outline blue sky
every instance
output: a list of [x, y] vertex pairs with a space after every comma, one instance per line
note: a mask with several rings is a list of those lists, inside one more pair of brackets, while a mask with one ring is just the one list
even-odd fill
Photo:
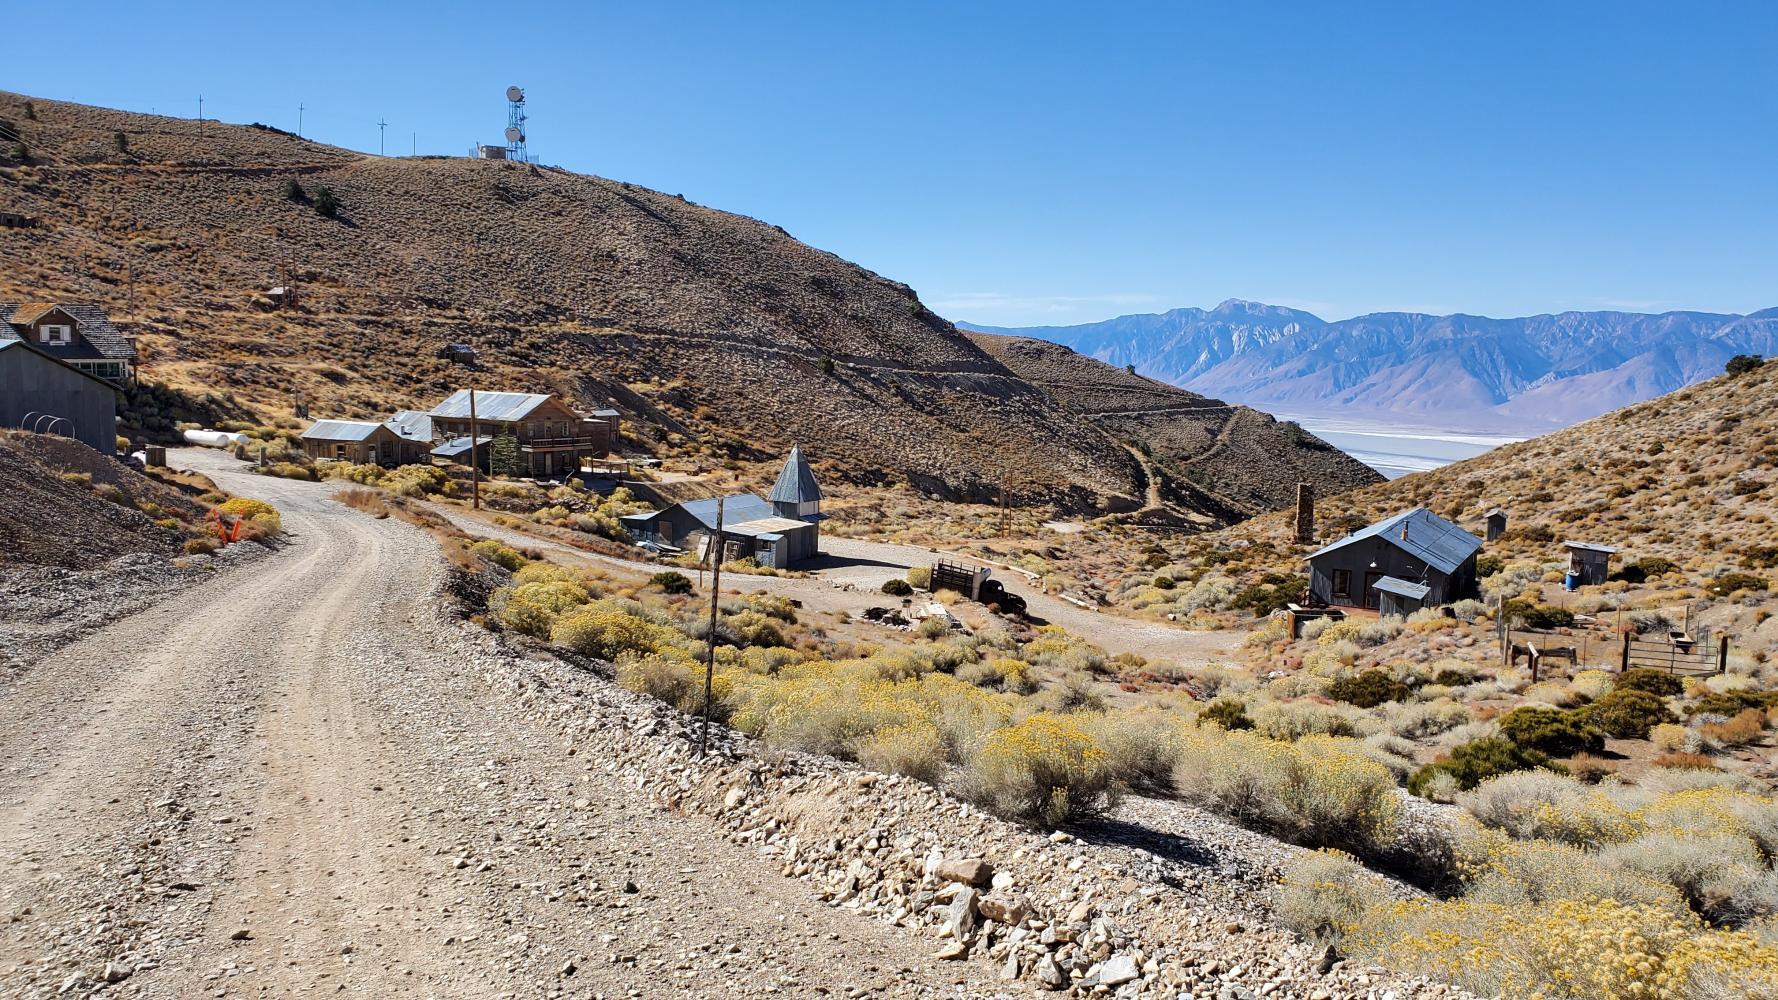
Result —
[[519, 82], [530, 93], [532, 152], [540, 161], [646, 185], [781, 225], [795, 236], [914, 286], [932, 308], [954, 319], [1009, 325], [1076, 322], [1242, 297], [1298, 306], [1332, 319], [1384, 308], [1511, 315], [1575, 308], [1754, 310], [1778, 303], [1778, 3], [1205, 4], [878, 3], [604, 4], [303, 3], [249, 16], [245, 5], [141, 3], [12, 4], [8, 30], [17, 38], [78, 38], [82, 58], [71, 64], [64, 45], [13, 46], [0, 64], [0, 89], [190, 117], [202, 92], [207, 117], [296, 128], [299, 102], [309, 137], [375, 153], [383, 117], [390, 152], [456, 153], [499, 136], [505, 85]]

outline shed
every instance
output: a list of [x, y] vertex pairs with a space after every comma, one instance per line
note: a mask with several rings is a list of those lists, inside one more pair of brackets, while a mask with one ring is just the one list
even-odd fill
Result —
[[1615, 547], [1579, 541], [1563, 541], [1569, 555], [1569, 567], [1565, 576], [1565, 588], [1572, 591], [1580, 586], [1603, 584], [1608, 579], [1610, 558], [1618, 551]]
[[1426, 508], [1417, 507], [1361, 529], [1308, 556], [1310, 601], [1330, 606], [1380, 608], [1384, 592], [1376, 587], [1386, 576], [1427, 587], [1427, 592], [1419, 598], [1423, 606], [1437, 606], [1477, 595], [1476, 555], [1483, 541]]
[[116, 434], [117, 389], [111, 382], [45, 353], [23, 340], [0, 339], [0, 426], [38, 430], [74, 437], [105, 455], [114, 455], [117, 449]]
[[434, 433], [430, 415], [423, 411], [401, 410], [392, 415], [385, 423], [397, 435], [399, 459], [402, 464], [421, 463], [429, 460], [434, 441]]
[[1496, 508], [1485, 513], [1485, 540], [1490, 541], [1495, 541], [1503, 535], [1506, 529], [1508, 516], [1503, 510]]
[[363, 464], [394, 466], [402, 463], [403, 441], [388, 424], [368, 421], [320, 420], [300, 435], [306, 455], [313, 461], [341, 461]]
[[1428, 585], [1414, 583], [1385, 575], [1372, 586], [1378, 593], [1378, 608], [1381, 614], [1405, 616], [1424, 607], [1426, 598], [1431, 589]]

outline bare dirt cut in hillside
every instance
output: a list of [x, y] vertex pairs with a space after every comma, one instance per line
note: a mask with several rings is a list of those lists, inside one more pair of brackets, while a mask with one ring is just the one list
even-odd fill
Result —
[[1381, 479], [1373, 470], [1290, 422], [1281, 422], [1267, 414], [1193, 393], [1089, 358], [1063, 346], [1039, 340], [971, 332], [970, 339], [1031, 384], [1037, 385], [1062, 405], [1113, 437], [1145, 452], [1161, 478], [1163, 495], [1171, 504], [1230, 520], [1292, 504], [1297, 482], [1308, 481], [1327, 493], [1370, 484]]
[[[465, 377], [432, 355], [444, 343], [470, 341], [484, 360], [480, 380], [502, 388], [563, 391], [587, 405], [618, 405], [657, 447], [723, 460], [761, 461], [799, 442], [837, 479], [868, 485], [901, 485], [949, 499], [991, 499], [1009, 478], [1033, 495], [1083, 514], [1142, 506], [1148, 472], [1113, 433], [1084, 420], [925, 308], [910, 288], [799, 242], [777, 227], [623, 183], [527, 164], [440, 157], [381, 158], [323, 146], [272, 129], [130, 114], [50, 101], [0, 94], [0, 115], [25, 136], [29, 160], [0, 163], [18, 211], [43, 223], [0, 235], [0, 293], [31, 299], [80, 296], [121, 306], [133, 281], [136, 309], [124, 318], [140, 336], [151, 376], [183, 387], [227, 392], [268, 419], [288, 412], [296, 392], [312, 401], [315, 415], [362, 417], [434, 402]], [[298, 306], [275, 309], [264, 291], [295, 282]], [[338, 216], [327, 219], [315, 207], [322, 187], [338, 199]]]

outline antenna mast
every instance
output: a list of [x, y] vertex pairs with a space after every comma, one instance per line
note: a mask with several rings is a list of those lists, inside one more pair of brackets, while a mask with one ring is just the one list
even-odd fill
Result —
[[509, 105], [508, 125], [505, 130], [508, 158], [528, 162], [525, 123], [527, 119], [525, 111], [525, 93], [518, 85], [508, 86], [505, 92]]

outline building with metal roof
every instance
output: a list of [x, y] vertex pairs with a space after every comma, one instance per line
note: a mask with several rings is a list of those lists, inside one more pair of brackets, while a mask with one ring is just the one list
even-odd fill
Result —
[[318, 420], [300, 435], [305, 454], [313, 461], [336, 461], [387, 466], [403, 464], [411, 460], [412, 444], [401, 439], [386, 422], [335, 420]]
[[0, 340], [26, 342], [37, 350], [88, 374], [122, 385], [133, 378], [138, 352], [133, 338], [127, 337], [112, 324], [101, 307], [91, 303], [36, 302], [32, 303], [0, 303]]
[[510, 436], [516, 441], [518, 455], [517, 468], [493, 470], [497, 472], [548, 478], [566, 478], [580, 474], [584, 459], [603, 459], [609, 454], [613, 423], [577, 413], [564, 401], [550, 394], [474, 391], [474, 415], [471, 419], [471, 390], [456, 391], [428, 412], [434, 436], [452, 439], [485, 434], [497, 437]]
[[1565, 588], [1571, 591], [1581, 586], [1602, 584], [1608, 581], [1610, 558], [1619, 551], [1616, 547], [1594, 543], [1568, 540], [1562, 543], [1569, 555], [1569, 567], [1564, 578]]
[[[753, 493], [723, 496], [720, 529], [724, 544], [724, 562], [751, 558], [763, 566], [782, 568], [817, 554], [816, 524], [775, 514], [771, 505]], [[709, 498], [676, 504], [658, 511], [622, 517], [621, 521], [638, 545], [657, 551], [697, 551], [702, 555], [710, 539], [717, 534], [717, 498]]]
[[24, 429], [76, 438], [106, 456], [117, 453], [116, 426], [117, 386], [35, 347], [25, 340], [0, 338], [0, 427]]
[[1379, 592], [1379, 610], [1381, 614], [1404, 616], [1422, 608], [1431, 589], [1429, 585], [1414, 583], [1385, 575], [1372, 586]]
[[1309, 602], [1332, 606], [1380, 608], [1384, 592], [1376, 586], [1386, 577], [1428, 588], [1417, 600], [1430, 607], [1477, 595], [1476, 558], [1483, 541], [1421, 506], [1363, 528], [1309, 555]]
[[430, 414], [424, 411], [402, 410], [396, 412], [386, 422], [397, 435], [407, 440], [419, 443], [424, 443], [430, 447], [435, 438]]

